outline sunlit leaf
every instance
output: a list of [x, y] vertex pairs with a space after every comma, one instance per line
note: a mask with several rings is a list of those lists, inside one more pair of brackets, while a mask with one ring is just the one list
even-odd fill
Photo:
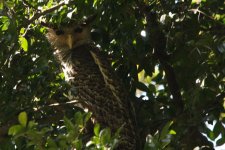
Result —
[[21, 28], [20, 31], [20, 33], [21, 35], [25, 33], [25, 28]]
[[9, 18], [5, 16], [0, 16], [0, 20], [2, 23], [1, 27], [0, 25], [2, 31], [4, 31], [8, 30], [8, 28], [10, 24]]
[[15, 126], [11, 126], [8, 132], [8, 134], [13, 136], [16, 135], [22, 131], [23, 131], [24, 127], [21, 125], [13, 125]]
[[192, 3], [197, 3], [197, 4], [201, 3], [202, 0], [192, 0]]
[[53, 6], [53, 0], [49, 0], [46, 6], [48, 7], [46, 8], [49, 8]]
[[176, 135], [176, 131], [172, 130], [171, 131], [170, 129], [169, 134], [174, 135]]
[[28, 49], [28, 43], [25, 37], [20, 36], [19, 39], [19, 41], [21, 48], [25, 51], [29, 50]]
[[2, 10], [4, 6], [4, 0], [0, 0], [0, 10]]
[[18, 117], [18, 120], [20, 124], [24, 127], [26, 127], [28, 119], [27, 114], [26, 112], [21, 112]]
[[94, 132], [96, 136], [99, 136], [100, 129], [100, 125], [98, 124], [96, 124], [94, 128]]

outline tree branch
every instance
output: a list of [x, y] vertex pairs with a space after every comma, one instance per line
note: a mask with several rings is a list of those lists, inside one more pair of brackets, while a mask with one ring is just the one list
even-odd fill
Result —
[[26, 22], [24, 26], [26, 26], [33, 22], [40, 17], [49, 13], [59, 8], [64, 5], [65, 5], [65, 4], [64, 0], [63, 2], [61, 2], [57, 5], [50, 8], [42, 12], [34, 14], [33, 17], [32, 17]]
[[146, 17], [147, 23], [147, 27], [146, 29], [149, 34], [149, 40], [151, 43], [153, 50], [154, 48], [154, 52], [153, 57], [154, 55], [156, 59], [158, 59], [161, 65], [165, 72], [165, 76], [167, 81], [170, 92], [173, 98], [173, 102], [172, 102], [176, 110], [176, 114], [180, 114], [183, 111], [184, 107], [184, 106], [180, 90], [173, 67], [169, 64], [169, 57], [167, 53], [166, 52], [166, 43], [167, 41], [165, 36], [157, 20], [157, 14], [149, 10], [151, 6], [147, 6], [147, 5], [143, 3], [139, 3], [139, 1], [136, 1], [138, 6], [140, 10], [144, 8], [145, 9], [141, 11]]
[[179, 86], [177, 82], [176, 77], [174, 70], [172, 66], [167, 63], [169, 62], [164, 61], [164, 59], [158, 55], [156, 54], [157, 59], [159, 60], [165, 72], [165, 76], [168, 83], [168, 87], [169, 87], [171, 94], [173, 96], [174, 104], [175, 108], [176, 106], [177, 114], [179, 114], [183, 111], [184, 107], [183, 100], [182, 102], [182, 97], [181, 95]]
[[[151, 22], [151, 24], [148, 19], [147, 21], [148, 26], [150, 23], [149, 31], [152, 36], [150, 39], [150, 41], [154, 49], [153, 57], [154, 56], [158, 61], [159, 59], [160, 64], [165, 72], [165, 77], [167, 81], [170, 92], [171, 93], [173, 102], [172, 103], [176, 110], [176, 114], [180, 114], [183, 111], [184, 107], [184, 106], [180, 90], [179, 86], [177, 81], [175, 72], [173, 68], [170, 64], [169, 61], [169, 57], [166, 51], [166, 43], [167, 41], [164, 34], [159, 27], [159, 25]], [[153, 19], [156, 17], [151, 17], [149, 19]]]
[[24, 6], [32, 8], [36, 10], [38, 10], [36, 8], [27, 1], [25, 0], [23, 0], [23, 2]]

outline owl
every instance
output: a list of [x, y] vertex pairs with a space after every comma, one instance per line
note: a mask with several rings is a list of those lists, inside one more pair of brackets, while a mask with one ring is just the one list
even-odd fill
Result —
[[96, 47], [90, 36], [91, 30], [89, 24], [92, 19], [89, 18], [84, 21], [80, 23], [73, 23], [66, 26], [62, 26], [61, 28], [55, 28], [48, 25], [48, 32], [46, 36], [48, 40], [55, 50], [54, 53], [59, 60], [62, 66], [65, 76], [66, 81], [70, 84], [71, 88], [70, 93], [70, 99], [79, 101], [82, 105], [82, 107], [87, 109], [92, 112], [94, 120], [104, 127], [109, 127], [114, 134], [118, 129], [122, 127], [120, 134], [120, 141], [117, 149], [124, 150], [136, 150], [136, 140], [135, 125], [133, 117], [130, 112], [130, 106], [128, 98], [128, 93], [125, 89], [122, 83], [112, 68], [110, 63], [107, 58], [107, 56]]

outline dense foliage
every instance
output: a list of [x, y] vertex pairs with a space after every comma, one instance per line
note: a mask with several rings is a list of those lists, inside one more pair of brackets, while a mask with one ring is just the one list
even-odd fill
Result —
[[[224, 0], [146, 0], [142, 1], [138, 0], [86, 0], [64, 1], [50, 0], [46, 1], [24, 0], [0, 1], [0, 144], [0, 149], [53, 149], [57, 147], [62, 149], [87, 147], [91, 144], [93, 149], [103, 149], [116, 146], [118, 135], [111, 134], [108, 128], [100, 130], [98, 125], [88, 128], [94, 128], [93, 135], [86, 136], [84, 128], [90, 115], [85, 113], [81, 113], [79, 108], [74, 107], [73, 103], [69, 102], [67, 92], [69, 87], [64, 80], [64, 75], [61, 71], [59, 64], [53, 55], [53, 50], [45, 39], [46, 28], [40, 25], [40, 21], [57, 24], [68, 23], [71, 19], [81, 20], [85, 17], [96, 14], [96, 19], [93, 23], [93, 40], [100, 45], [102, 50], [109, 54], [112, 60], [112, 66], [120, 76], [129, 90], [131, 97], [136, 97], [132, 102], [136, 111], [137, 129], [139, 133], [140, 147], [147, 149], [192, 149], [197, 146], [213, 149], [213, 145], [210, 140], [215, 141], [218, 146], [225, 143], [225, 130], [223, 124], [225, 120], [225, 27]], [[213, 124], [213, 128], [209, 129], [208, 124]]]

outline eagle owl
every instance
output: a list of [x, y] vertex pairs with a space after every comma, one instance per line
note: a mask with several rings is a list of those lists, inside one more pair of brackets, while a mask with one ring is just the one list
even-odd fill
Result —
[[130, 107], [128, 99], [128, 95], [119, 78], [116, 76], [114, 71], [111, 67], [110, 63], [107, 58], [107, 56], [100, 51], [91, 40], [89, 23], [91, 19], [87, 19], [87, 20], [81, 23], [73, 24], [59, 28], [54, 28], [48, 27], [48, 32], [46, 36], [48, 40], [55, 49], [56, 50], [54, 53], [60, 61], [62, 65], [66, 80], [68, 81], [71, 86], [70, 94], [71, 99], [75, 99], [79, 101], [84, 108], [88, 108], [93, 114], [94, 119], [103, 127], [108, 127], [114, 132], [121, 127], [122, 127], [120, 134], [121, 138], [117, 149], [126, 150], [136, 150], [136, 135], [134, 131], [134, 122], [131, 115], [130, 111]]

